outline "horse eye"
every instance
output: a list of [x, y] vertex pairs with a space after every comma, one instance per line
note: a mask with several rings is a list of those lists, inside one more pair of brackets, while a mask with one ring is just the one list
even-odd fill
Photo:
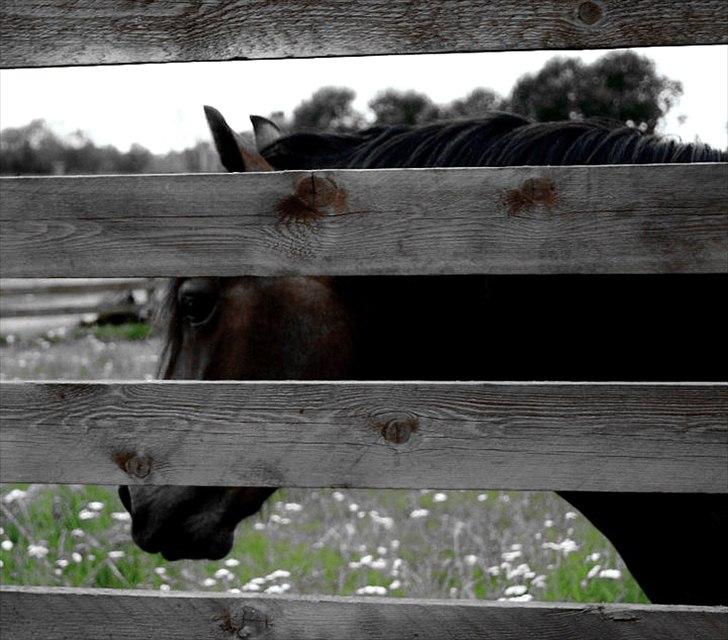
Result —
[[213, 315], [217, 306], [218, 296], [218, 289], [210, 280], [201, 278], [195, 278], [185, 281], [178, 290], [178, 304], [180, 315], [193, 326], [197, 326], [206, 323]]

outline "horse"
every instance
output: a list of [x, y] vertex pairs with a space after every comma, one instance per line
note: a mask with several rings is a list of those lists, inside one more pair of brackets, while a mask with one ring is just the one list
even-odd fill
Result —
[[[715, 293], [727, 284], [723, 274], [701, 275], [615, 275], [364, 277], [272, 277], [180, 278], [170, 282], [163, 311], [166, 334], [159, 377], [172, 380], [531, 380], [630, 381], [719, 380], [725, 364], [713, 339], [722, 332], [723, 311]], [[494, 112], [480, 118], [418, 126], [380, 126], [349, 134], [305, 132], [284, 135], [272, 121], [253, 115], [254, 145], [235, 133], [216, 109], [204, 109], [222, 165], [230, 172], [300, 169], [681, 163], [728, 161], [728, 154], [698, 143], [686, 144], [599, 120], [535, 123], [512, 113]], [[655, 603], [728, 604], [728, 584], [721, 573], [699, 558], [698, 551], [709, 550], [721, 557], [728, 534], [728, 510], [723, 496], [710, 494], [571, 492], [560, 493], [610, 540], [649, 599]], [[275, 488], [121, 486], [120, 498], [132, 517], [132, 537], [139, 548], [168, 558], [221, 559], [231, 550], [236, 524], [258, 511]]]

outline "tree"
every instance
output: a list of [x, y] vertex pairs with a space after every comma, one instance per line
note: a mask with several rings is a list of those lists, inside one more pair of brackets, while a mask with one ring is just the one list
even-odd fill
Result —
[[474, 118], [481, 117], [494, 110], [499, 110], [504, 108], [504, 99], [491, 89], [481, 88], [477, 88], [470, 93], [466, 97], [454, 100], [450, 103], [439, 108], [439, 117], [443, 119], [446, 118]]
[[682, 84], [657, 73], [654, 62], [631, 51], [609, 53], [590, 65], [577, 59], [556, 57], [552, 59], [535, 75], [529, 74], [518, 80], [508, 102], [508, 108], [517, 113], [542, 121], [596, 117], [608, 118], [637, 126], [646, 131], [652, 132], [659, 121], [669, 110], [682, 93]]
[[440, 119], [439, 109], [427, 95], [413, 91], [404, 92], [393, 89], [387, 89], [379, 94], [367, 104], [375, 115], [375, 125], [393, 125], [398, 124], [411, 125], [422, 124]]
[[353, 108], [352, 103], [356, 95], [354, 91], [348, 88], [330, 87], [324, 87], [317, 90], [309, 99], [302, 102], [294, 111], [290, 128], [295, 131], [308, 130], [342, 132], [352, 131], [360, 128], [364, 121], [363, 116]]

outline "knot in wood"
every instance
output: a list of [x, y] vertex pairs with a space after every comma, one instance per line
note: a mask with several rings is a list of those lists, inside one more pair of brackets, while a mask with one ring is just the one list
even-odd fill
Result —
[[132, 454], [125, 462], [123, 468], [128, 475], [138, 478], [145, 478], [151, 473], [153, 459], [148, 456], [139, 456]]
[[220, 621], [219, 619], [221, 629], [234, 638], [239, 638], [243, 640], [252, 640], [258, 638], [264, 638], [270, 625], [270, 619], [265, 613], [253, 607], [245, 605], [237, 609], [224, 611]]
[[577, 11], [578, 18], [585, 24], [590, 26], [595, 24], [603, 18], [604, 12], [603, 8], [595, 2], [590, 0], [583, 2], [578, 6]]
[[288, 224], [292, 222], [308, 225], [330, 213], [343, 213], [347, 208], [347, 194], [345, 190], [337, 185], [334, 180], [328, 177], [311, 174], [301, 178], [296, 182], [293, 194], [285, 197], [277, 204], [276, 209], [281, 222]]
[[405, 413], [382, 416], [377, 416], [373, 422], [373, 426], [378, 430], [385, 441], [394, 444], [403, 444], [410, 440], [412, 434], [417, 431], [419, 424], [417, 417]]
[[549, 179], [542, 177], [533, 177], [525, 180], [519, 189], [513, 189], [508, 191], [505, 196], [505, 203], [509, 207], [511, 215], [516, 215], [522, 209], [527, 209], [535, 205], [542, 205], [550, 207], [554, 205], [556, 201], [556, 188], [554, 183]]

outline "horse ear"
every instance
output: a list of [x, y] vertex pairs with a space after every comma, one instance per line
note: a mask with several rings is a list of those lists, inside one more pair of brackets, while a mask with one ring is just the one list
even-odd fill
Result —
[[255, 138], [256, 142], [256, 146], [259, 151], [268, 146], [276, 142], [282, 135], [278, 126], [270, 120], [260, 116], [252, 115], [250, 119], [254, 129]]
[[272, 171], [273, 167], [255, 150], [247, 146], [241, 138], [229, 126], [218, 110], [206, 105], [204, 109], [207, 121], [221, 161], [224, 167], [231, 172], [260, 171]]

